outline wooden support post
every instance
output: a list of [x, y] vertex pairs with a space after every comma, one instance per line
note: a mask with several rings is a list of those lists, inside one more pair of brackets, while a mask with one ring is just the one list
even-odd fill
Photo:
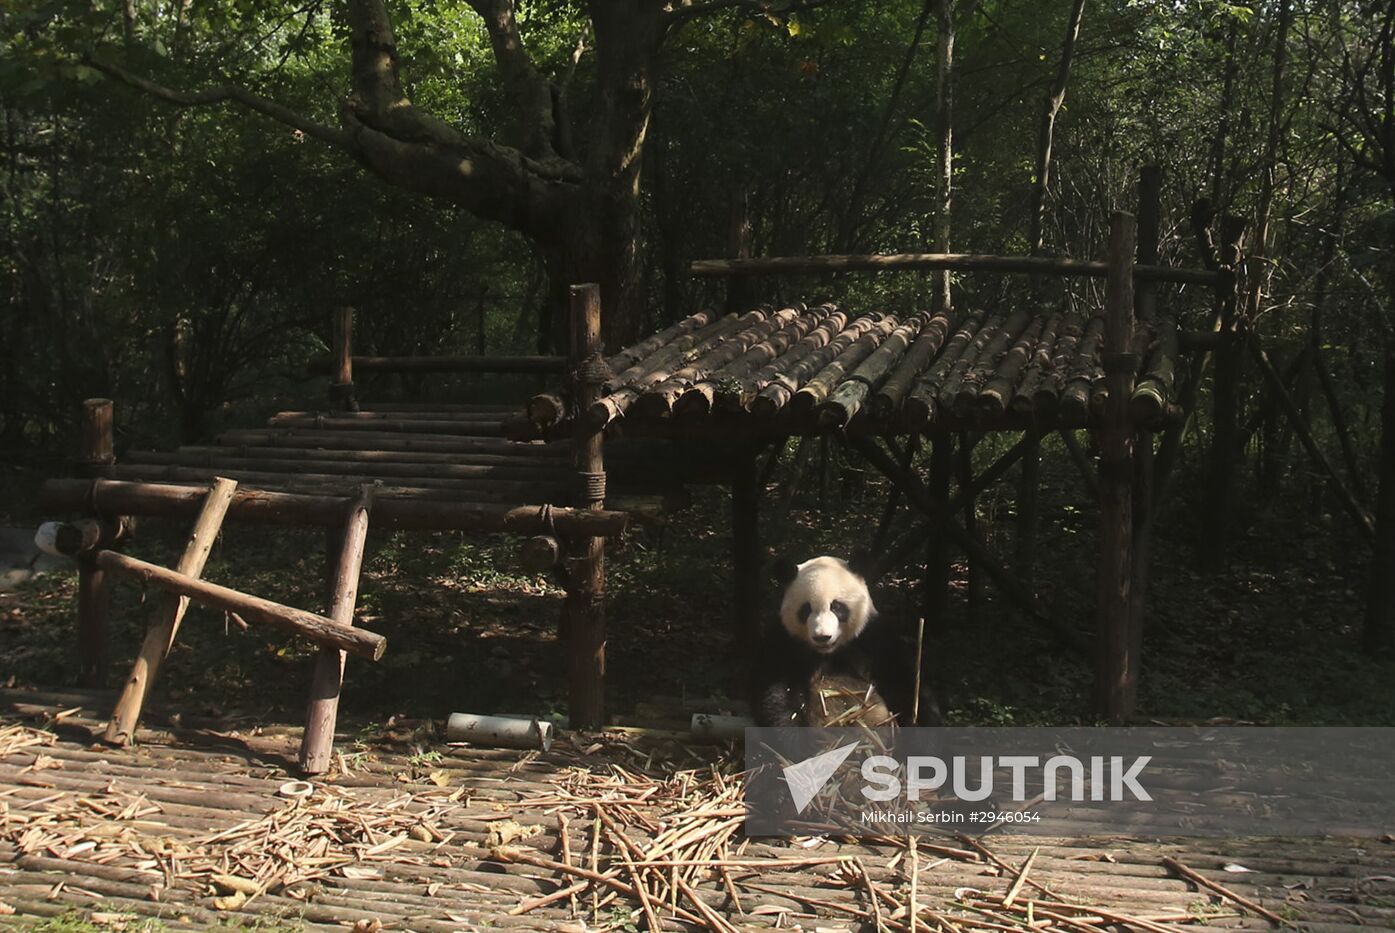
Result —
[[[1130, 590], [1130, 654], [1135, 659], [1140, 658], [1150, 571], [1155, 449], [1153, 432], [1144, 429], [1135, 434], [1133, 494], [1132, 576]], [[1135, 261], [1139, 264], [1153, 265], [1159, 261], [1162, 172], [1160, 166], [1150, 165], [1141, 170], [1139, 189], [1139, 209]], [[1135, 287], [1135, 313], [1138, 320], [1151, 324], [1157, 317], [1157, 283], [1141, 280]], [[1147, 353], [1146, 331], [1140, 328], [1136, 330], [1136, 352]]]
[[[956, 498], [960, 501], [963, 512], [963, 526], [970, 536], [978, 536], [977, 496], [973, 495], [973, 450], [976, 445], [974, 436], [967, 432], [960, 432], [957, 450], [956, 473], [957, 493]], [[981, 570], [973, 556], [966, 554], [966, 616], [971, 625], [975, 623], [982, 596]]]
[[1203, 571], [1214, 572], [1223, 568], [1227, 557], [1232, 510], [1231, 495], [1236, 462], [1240, 453], [1238, 416], [1240, 380], [1243, 348], [1237, 338], [1238, 283], [1235, 277], [1239, 267], [1239, 242], [1245, 226], [1240, 218], [1228, 216], [1222, 220], [1221, 271], [1229, 275], [1229, 287], [1220, 287], [1217, 328], [1224, 340], [1214, 353], [1213, 404], [1213, 435], [1205, 495], [1201, 498], [1203, 509], [1201, 525], [1203, 531], [1199, 551]]
[[[143, 707], [163, 661], [169, 654], [188, 606], [189, 598], [166, 592], [151, 617], [141, 648], [124, 686], [104, 735], [104, 741], [121, 747], [134, 743]], [[234, 480], [220, 478], [214, 481], [175, 569], [177, 573], [196, 579], [201, 576], [237, 486]]]
[[1112, 722], [1122, 722], [1132, 714], [1136, 697], [1138, 659], [1134, 647], [1131, 601], [1133, 526], [1132, 499], [1134, 476], [1133, 452], [1134, 440], [1128, 410], [1138, 359], [1131, 351], [1133, 334], [1135, 220], [1132, 215], [1117, 211], [1111, 218], [1102, 359], [1108, 393], [1099, 431], [1100, 456], [1099, 479], [1100, 525], [1097, 585], [1096, 714]]
[[[300, 770], [308, 775], [319, 775], [328, 769], [331, 758], [346, 655], [341, 649], [321, 646], [315, 663], [305, 725], [299, 755]], [[373, 487], [365, 485], [350, 506], [342, 535], [341, 549], [335, 560], [334, 586], [328, 617], [337, 624], [352, 627], [373, 497]]]
[[760, 487], [758, 481], [757, 452], [739, 454], [733, 466], [732, 485], [733, 574], [735, 595], [734, 622], [736, 627], [734, 643], [742, 658], [749, 657], [751, 647], [756, 644], [760, 621], [762, 568], [764, 563], [761, 547], [759, 525]]
[[[941, 638], [948, 633], [947, 613], [950, 577], [950, 554], [948, 537], [932, 526], [926, 535], [926, 572], [923, 584], [923, 612], [932, 638]], [[948, 500], [954, 457], [952, 435], [938, 434], [931, 442], [931, 451], [928, 472], [928, 492], [942, 507]]]
[[247, 622], [265, 624], [308, 639], [322, 645], [330, 645], [371, 660], [380, 660], [386, 648], [386, 638], [375, 633], [338, 624], [325, 617], [184, 575], [170, 569], [112, 551], [96, 551], [93, 558], [99, 567], [189, 598], [196, 602], [236, 613]]
[[[92, 551], [78, 555], [78, 614], [77, 625], [79, 660], [79, 680], [85, 686], [99, 686], [105, 678], [111, 597], [109, 581], [102, 569], [95, 564]], [[89, 399], [83, 402], [81, 414], [81, 444], [77, 470], [84, 476], [94, 476], [103, 468], [114, 462], [114, 403], [107, 399]]]
[[[563, 609], [571, 659], [570, 678], [570, 724], [573, 729], [596, 729], [605, 725], [604, 685], [606, 634], [604, 607], [604, 539], [599, 537], [576, 537], [568, 540], [568, 589]], [[572, 366], [575, 374], [574, 394], [578, 410], [585, 411], [600, 397], [603, 380], [601, 349], [601, 307], [599, 286], [592, 284], [572, 286], [570, 296]], [[595, 428], [585, 419], [577, 418], [573, 444], [573, 464], [579, 485], [577, 507], [582, 510], [601, 511], [605, 496], [602, 431]]]
[[1017, 503], [1016, 537], [1015, 542], [1015, 570], [1025, 583], [1031, 584], [1034, 577], [1035, 551], [1039, 515], [1040, 481], [1040, 449], [1041, 431], [1031, 428], [1025, 435], [1029, 442], [1022, 456]]
[[331, 401], [336, 408], [348, 411], [358, 411], [359, 407], [356, 401], [353, 382], [352, 331], [354, 310], [350, 307], [342, 306], [335, 309], [333, 321], [333, 361], [332, 382], [330, 388]]

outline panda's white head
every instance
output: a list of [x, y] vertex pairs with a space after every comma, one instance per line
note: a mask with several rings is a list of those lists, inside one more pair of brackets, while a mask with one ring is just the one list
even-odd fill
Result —
[[782, 571], [785, 587], [780, 612], [782, 625], [790, 635], [821, 654], [833, 653], [855, 640], [876, 613], [865, 578], [843, 560], [822, 555], [797, 565], [787, 564]]

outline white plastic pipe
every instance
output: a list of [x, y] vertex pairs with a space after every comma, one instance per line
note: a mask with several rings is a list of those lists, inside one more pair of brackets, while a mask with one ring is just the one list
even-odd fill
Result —
[[452, 713], [447, 722], [447, 741], [452, 742], [465, 742], [475, 745], [508, 748], [549, 750], [553, 739], [553, 726], [550, 722], [528, 717], [497, 716], [462, 713]]

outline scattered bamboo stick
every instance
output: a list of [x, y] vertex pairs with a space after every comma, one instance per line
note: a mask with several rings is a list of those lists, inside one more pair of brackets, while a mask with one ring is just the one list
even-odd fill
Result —
[[1198, 886], [1206, 888], [1263, 917], [1280, 926], [1292, 925], [1278, 914], [1216, 882], [1209, 879], [1170, 856], [1164, 856], [1162, 860], [1164, 865]]

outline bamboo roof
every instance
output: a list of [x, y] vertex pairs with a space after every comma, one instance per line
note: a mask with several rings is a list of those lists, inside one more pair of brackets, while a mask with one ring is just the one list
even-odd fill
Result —
[[[602, 398], [580, 415], [596, 428], [622, 421], [634, 427], [664, 427], [680, 433], [684, 425], [799, 433], [858, 428], [898, 432], [975, 429], [1074, 428], [1095, 426], [1106, 394], [1101, 353], [1103, 314], [1019, 308], [988, 312], [895, 314], [798, 304], [780, 308], [761, 307], [739, 314], [698, 313], [605, 360], [610, 372]], [[1176, 320], [1161, 314], [1152, 320], [1137, 322], [1133, 344], [1136, 385], [1130, 408], [1138, 423], [1157, 423], [1175, 412], [1174, 383], [1178, 351]], [[550, 429], [576, 417], [563, 394], [542, 394], [529, 401], [528, 417], [539, 428]]]

